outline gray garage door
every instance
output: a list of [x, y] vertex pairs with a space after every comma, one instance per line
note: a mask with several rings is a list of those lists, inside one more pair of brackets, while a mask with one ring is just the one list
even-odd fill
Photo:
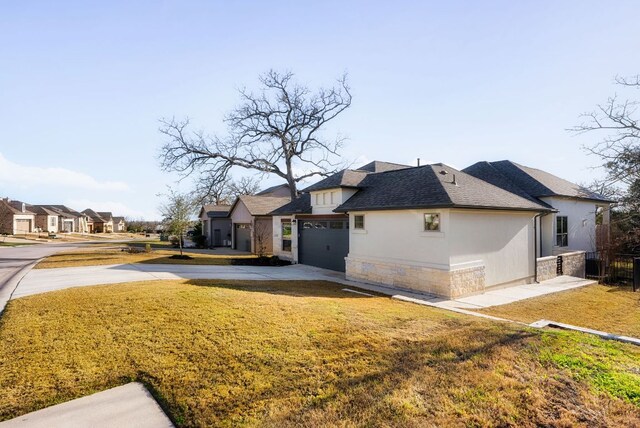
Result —
[[349, 238], [348, 219], [304, 220], [298, 220], [299, 228], [299, 259], [300, 263], [337, 271], [345, 272], [345, 263], [344, 258], [348, 255], [349, 249]]
[[16, 221], [16, 233], [29, 233], [31, 229], [31, 220], [25, 219], [19, 219], [17, 220]]
[[235, 249], [242, 251], [251, 251], [251, 228], [250, 224], [235, 224]]

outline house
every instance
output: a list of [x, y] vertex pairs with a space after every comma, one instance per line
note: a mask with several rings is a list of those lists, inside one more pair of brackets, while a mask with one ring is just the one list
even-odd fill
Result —
[[29, 205], [28, 208], [31, 211], [35, 213], [35, 225], [38, 231], [53, 233], [56, 233], [60, 231], [59, 226], [63, 226], [61, 225], [59, 220], [60, 214], [58, 211], [44, 205]]
[[125, 218], [121, 216], [116, 216], [118, 217], [113, 217], [113, 232], [118, 233], [123, 233], [127, 231], [126, 226]]
[[[561, 211], [551, 203], [504, 185], [499, 185], [443, 164], [410, 167], [379, 162], [374, 162], [356, 170], [344, 170], [303, 190], [301, 197], [273, 211], [274, 254], [292, 261], [345, 272], [347, 278], [438, 295], [450, 298], [481, 292], [490, 287], [532, 283], [538, 278], [538, 258], [540, 253], [536, 244], [540, 231], [539, 220]], [[584, 253], [566, 255], [571, 272], [584, 272]], [[605, 203], [598, 195], [588, 195], [592, 209], [594, 200]], [[563, 200], [567, 195], [554, 196]]]
[[550, 211], [536, 219], [536, 227], [538, 231], [536, 244], [538, 257], [544, 257], [574, 251], [593, 252], [608, 239], [609, 221], [609, 208], [612, 201], [585, 188], [541, 170], [521, 165], [511, 161], [504, 160], [495, 162], [482, 161], [467, 167], [463, 171], [503, 189], [549, 207]]
[[229, 217], [230, 205], [217, 205], [209, 204], [203, 206], [199, 213], [199, 218], [202, 224], [202, 232], [206, 239], [206, 244], [209, 248], [226, 246], [227, 247], [231, 246], [232, 228], [232, 221]]
[[59, 216], [59, 231], [69, 233], [75, 232], [80, 233], [88, 233], [88, 228], [87, 223], [88, 219], [87, 215], [74, 210], [64, 205], [43, 205], [43, 207], [56, 211]]
[[111, 212], [97, 212], [98, 215], [105, 220], [103, 226], [104, 227], [103, 232], [106, 233], [112, 233], [113, 231], [114, 225], [113, 216]]
[[231, 238], [232, 248], [243, 251], [249, 251], [253, 253], [262, 254], [272, 253], [273, 249], [273, 234], [272, 225], [273, 221], [270, 213], [290, 201], [290, 197], [280, 197], [267, 195], [245, 195], [239, 196], [229, 210], [229, 217], [231, 220]]
[[0, 234], [8, 234], [10, 235], [25, 234], [34, 232], [35, 226], [35, 213], [28, 209], [26, 204], [20, 201], [13, 201], [8, 198], [0, 199]]
[[87, 216], [87, 225], [88, 233], [108, 233], [113, 231], [113, 222], [111, 213], [107, 212], [96, 212], [91, 209], [86, 209], [81, 212]]

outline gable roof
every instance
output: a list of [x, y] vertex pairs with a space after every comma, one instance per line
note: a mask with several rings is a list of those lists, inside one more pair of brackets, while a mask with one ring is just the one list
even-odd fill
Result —
[[94, 221], [95, 221], [102, 223], [108, 222], [103, 218], [96, 212], [90, 209], [86, 209], [81, 213], [85, 214]]
[[115, 216], [117, 217], [112, 217], [114, 223], [116, 223], [125, 222], [125, 218], [122, 216]]
[[103, 218], [106, 222], [111, 221], [112, 221], [113, 217], [111, 212], [97, 212], [98, 215]]
[[373, 172], [373, 173], [404, 169], [412, 167], [408, 165], [379, 161], [373, 161], [356, 169], [362, 171]]
[[306, 214], [312, 213], [311, 198], [310, 193], [302, 193], [299, 197], [280, 207], [271, 212], [270, 215], [278, 216], [279, 215]]
[[429, 165], [367, 175], [358, 186], [361, 190], [333, 211], [338, 212], [373, 210], [458, 207], [463, 208], [520, 210], [531, 211], [550, 211], [549, 207], [505, 190], [465, 173], [443, 164]]
[[47, 205], [47, 207], [49, 207], [60, 212], [68, 215], [74, 217], [81, 217], [86, 214], [81, 213], [65, 206], [66, 205]]
[[199, 217], [201, 217], [204, 211], [206, 213], [208, 218], [223, 218], [227, 217], [231, 209], [231, 205], [224, 205], [206, 204], [200, 209]]
[[353, 188], [358, 187], [364, 178], [370, 173], [366, 171], [345, 169], [322, 180], [302, 190], [302, 192], [309, 192], [322, 190], [331, 188], [348, 187]]
[[22, 211], [22, 202], [18, 201], [12, 201], [0, 198], [0, 203], [12, 213], [15, 214], [34, 215], [34, 212], [28, 210], [28, 204], [25, 204], [25, 212]]
[[275, 197], [251, 195], [241, 195], [236, 200], [229, 211], [231, 214], [240, 200], [246, 207], [249, 212], [252, 216], [261, 216], [272, 215], [269, 213], [291, 201], [289, 197]]
[[548, 196], [557, 196], [599, 201], [612, 202], [599, 194], [549, 173], [541, 170], [524, 166], [508, 160], [493, 162], [479, 162], [464, 169], [463, 171], [496, 186], [528, 198], [538, 198]]
[[289, 185], [285, 183], [284, 183], [267, 188], [255, 194], [257, 195], [254, 196], [265, 196], [280, 190], [280, 191], [285, 190], [289, 193]]
[[29, 205], [28, 207], [30, 211], [31, 211], [39, 215], [55, 216], [59, 216], [61, 214], [56, 210], [55, 210], [50, 207], [43, 205]]

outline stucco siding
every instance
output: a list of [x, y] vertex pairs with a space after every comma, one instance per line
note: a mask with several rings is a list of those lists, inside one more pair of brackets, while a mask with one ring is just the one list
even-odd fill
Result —
[[[551, 235], [553, 240], [553, 253], [560, 253], [564, 251], [595, 251], [595, 244], [596, 230], [595, 226], [596, 210], [597, 205], [595, 202], [565, 198], [551, 197], [540, 198], [559, 211], [547, 217], [552, 217], [550, 226], [552, 229]], [[556, 220], [557, 216], [567, 216], [568, 230], [568, 247], [560, 247], [556, 246]]]
[[462, 268], [472, 265], [483, 265], [485, 269], [485, 283], [487, 287], [514, 282], [527, 283], [533, 281], [535, 265], [533, 219], [535, 213], [506, 211], [462, 210], [452, 210], [450, 216], [449, 240], [450, 244], [451, 269]]
[[[294, 262], [298, 262], [298, 243], [297, 222], [292, 221], [294, 217], [292, 216], [275, 216], [272, 218], [273, 238], [273, 255], [277, 256], [282, 259]], [[293, 222], [291, 224], [292, 233], [291, 231], [291, 251], [284, 251], [282, 248], [282, 231], [281, 226], [283, 220], [288, 220]]]

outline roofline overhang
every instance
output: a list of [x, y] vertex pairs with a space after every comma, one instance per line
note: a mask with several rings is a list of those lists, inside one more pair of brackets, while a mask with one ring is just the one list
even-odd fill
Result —
[[565, 195], [553, 194], [545, 194], [543, 195], [536, 196], [536, 198], [542, 198], [546, 197], [548, 198], [555, 197], [565, 199], [571, 199], [591, 202], [602, 203], [606, 203], [611, 204], [619, 202], [615, 200], [604, 199], [600, 199], [585, 197]]
[[523, 207], [519, 208], [507, 207], [485, 206], [475, 206], [451, 204], [440, 204], [436, 205], [424, 205], [393, 207], [371, 207], [355, 209], [337, 208], [332, 212], [341, 213], [369, 211], [379, 211], [392, 210], [396, 211], [403, 210], [428, 209], [443, 209], [441, 208], [456, 209], [483, 210], [506, 211], [529, 212], [559, 212], [555, 209], [542, 208], [525, 208]]

